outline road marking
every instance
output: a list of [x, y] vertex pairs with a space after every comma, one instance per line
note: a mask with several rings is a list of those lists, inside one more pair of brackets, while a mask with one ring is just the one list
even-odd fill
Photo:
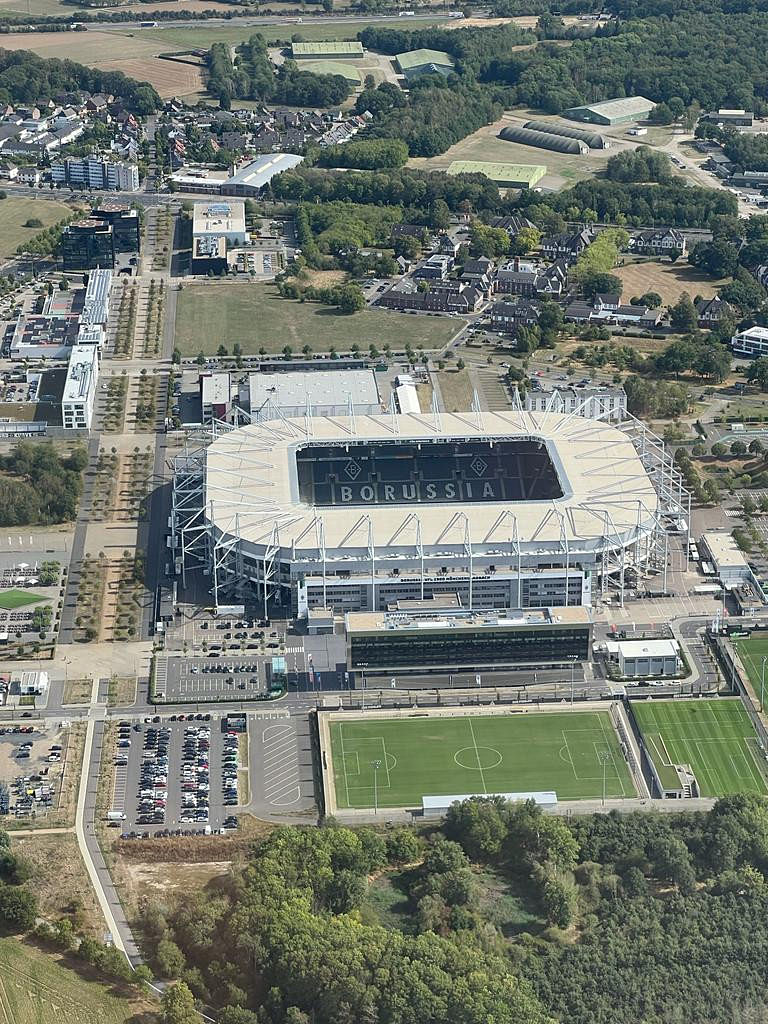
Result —
[[295, 728], [291, 724], [267, 725], [262, 731], [262, 743], [263, 747], [262, 764], [264, 783], [264, 796], [269, 803], [275, 806], [289, 806], [298, 802], [301, 797], [299, 773], [298, 753]]

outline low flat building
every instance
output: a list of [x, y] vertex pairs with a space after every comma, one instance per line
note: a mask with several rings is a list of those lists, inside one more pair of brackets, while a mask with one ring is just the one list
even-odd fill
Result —
[[685, 256], [687, 249], [687, 242], [685, 237], [679, 230], [672, 228], [660, 228], [640, 231], [630, 237], [629, 246], [630, 251], [643, 255], [674, 256]]
[[217, 237], [209, 235], [198, 237], [193, 236], [190, 266], [191, 273], [197, 275], [219, 275], [227, 271], [228, 264], [228, 252], [226, 236]]
[[361, 59], [364, 55], [363, 45], [358, 41], [340, 41], [326, 40], [324, 41], [294, 42], [291, 46], [291, 54], [293, 59], [298, 61], [322, 59], [326, 60]]
[[249, 410], [253, 422], [267, 421], [280, 417], [303, 417], [310, 408], [312, 416], [344, 416], [349, 414], [350, 402], [356, 415], [376, 415], [382, 411], [375, 372], [370, 369], [334, 369], [329, 370], [270, 373], [250, 373], [247, 380], [247, 395], [241, 394], [241, 403]]
[[273, 178], [287, 170], [294, 168], [303, 162], [303, 157], [289, 153], [276, 153], [263, 155], [244, 165], [232, 175], [228, 177], [221, 187], [221, 195], [227, 195], [249, 197], [259, 196], [264, 188], [271, 182]]
[[438, 74], [444, 77], [451, 75], [455, 69], [455, 60], [448, 52], [422, 48], [397, 54], [395, 58], [398, 70], [402, 73], [408, 82], [423, 75], [430, 74]]
[[553, 390], [537, 389], [528, 390], [523, 401], [524, 408], [528, 411], [540, 412], [571, 413], [591, 419], [603, 419], [608, 422], [617, 422], [627, 418], [627, 397], [623, 387], [579, 387], [566, 385]]
[[217, 372], [202, 374], [199, 381], [203, 424], [209, 424], [215, 419], [227, 421], [231, 412], [233, 401], [236, 391], [231, 375], [227, 372]]
[[11, 358], [17, 360], [55, 360], [68, 359], [72, 347], [76, 341], [79, 329], [78, 317], [69, 315], [36, 315], [26, 316], [22, 315], [17, 319], [10, 345]]
[[63, 425], [65, 429], [91, 429], [94, 405], [97, 391], [99, 366], [98, 346], [89, 345], [75, 345], [71, 351], [61, 403]]
[[532, 665], [542, 666], [589, 660], [593, 622], [586, 607], [575, 606], [501, 611], [433, 610], [402, 612], [349, 612], [345, 614], [348, 668], [352, 671], [369, 675], [410, 672], [490, 671]]
[[609, 664], [613, 664], [622, 678], [655, 678], [674, 677], [680, 674], [681, 666], [677, 641], [673, 639], [658, 639], [656, 640], [643, 640], [607, 641], [606, 646]]
[[756, 358], [768, 355], [768, 328], [754, 326], [738, 332], [731, 337], [731, 347], [734, 355], [747, 358]]
[[89, 273], [80, 319], [81, 325], [106, 325], [109, 315], [109, 302], [112, 283], [112, 270], [97, 268]]
[[707, 113], [703, 115], [702, 120], [729, 126], [742, 126], [747, 127], [752, 126], [754, 118], [754, 114], [750, 111], [742, 109], [719, 109], [719, 110]]
[[244, 202], [238, 200], [195, 202], [193, 210], [193, 238], [209, 237], [218, 239], [223, 237], [230, 245], [244, 245], [249, 239], [249, 234], [246, 230]]
[[497, 162], [456, 160], [449, 165], [447, 173], [452, 176], [463, 174], [481, 174], [502, 188], [526, 189], [532, 188], [547, 174], [547, 167], [543, 165], [526, 165]]
[[654, 101], [641, 96], [633, 96], [613, 99], [591, 104], [569, 108], [563, 111], [562, 116], [572, 120], [607, 125], [621, 124], [646, 119], [656, 105]]
[[724, 586], [751, 578], [752, 574], [745, 556], [730, 533], [717, 531], [711, 531], [702, 535], [702, 542], [718, 577]]

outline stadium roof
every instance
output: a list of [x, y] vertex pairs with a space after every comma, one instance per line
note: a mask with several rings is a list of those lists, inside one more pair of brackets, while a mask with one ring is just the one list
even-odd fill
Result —
[[423, 48], [405, 52], [396, 55], [396, 60], [402, 71], [410, 70], [426, 65], [432, 65], [450, 67], [454, 67], [455, 63], [454, 58], [447, 52], [430, 49]]
[[[468, 532], [473, 548], [503, 553], [514, 534], [529, 553], [603, 546], [607, 536], [621, 545], [631, 543], [654, 523], [660, 500], [629, 436], [618, 427], [572, 415], [519, 411], [500, 413], [414, 414], [283, 419], [245, 426], [219, 436], [208, 448], [205, 504], [213, 527], [223, 535], [237, 535], [251, 545], [292, 548], [294, 559], [321, 546], [326, 550], [367, 550], [368, 533], [379, 550], [413, 544], [417, 519], [421, 544], [435, 553], [464, 543]], [[544, 444], [558, 477], [563, 496], [545, 500], [425, 501], [393, 501], [389, 504], [325, 505], [318, 507], [300, 499], [296, 451], [307, 446], [382, 443], [485, 442], [525, 439]]]
[[530, 186], [539, 181], [546, 173], [547, 169], [545, 165], [513, 164], [513, 163], [455, 160], [449, 166], [447, 172], [450, 175], [478, 173], [487, 177], [492, 181], [500, 183], [507, 182], [517, 182]]
[[342, 54], [354, 54], [362, 57], [364, 53], [362, 44], [358, 41], [312, 41], [308, 42], [294, 42], [291, 47], [293, 56], [304, 57], [314, 56], [319, 57], [331, 57]]

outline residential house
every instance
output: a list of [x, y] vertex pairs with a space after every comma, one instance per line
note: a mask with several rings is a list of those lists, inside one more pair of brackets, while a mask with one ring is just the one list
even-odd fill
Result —
[[436, 253], [450, 256], [453, 260], [457, 256], [461, 246], [461, 242], [455, 239], [444, 233], [439, 239], [436, 249]]
[[494, 282], [494, 288], [497, 293], [534, 297], [557, 299], [561, 296], [567, 281], [567, 263], [561, 260], [547, 267], [515, 258], [498, 268]]
[[[661, 310], [648, 308], [642, 305], [621, 305], [614, 302], [617, 296], [595, 296], [592, 305], [583, 301], [577, 301], [569, 304], [565, 311], [565, 319], [572, 322], [583, 323], [634, 325], [644, 329], [652, 329], [658, 325], [661, 319]], [[602, 297], [608, 300], [604, 304]]]
[[632, 252], [644, 255], [652, 255], [677, 257], [686, 255], [687, 250], [687, 242], [685, 237], [679, 230], [672, 228], [660, 228], [641, 231], [630, 238], [629, 247]]
[[528, 390], [522, 403], [525, 410], [533, 412], [552, 412], [576, 415], [591, 419], [599, 419], [607, 421], [621, 421], [627, 417], [627, 395], [622, 387], [595, 387], [580, 385], [573, 386], [567, 385], [551, 390], [539, 385]]
[[442, 280], [446, 278], [453, 264], [453, 260], [451, 256], [436, 253], [432, 255], [422, 264], [413, 271], [413, 279], [434, 280]]
[[712, 328], [716, 326], [725, 318], [729, 318], [733, 316], [733, 310], [729, 303], [723, 300], [718, 296], [708, 299], [699, 299], [695, 304], [699, 328]]
[[522, 230], [536, 227], [532, 222], [524, 217], [516, 215], [509, 215], [507, 216], [498, 216], [491, 219], [490, 226], [496, 228], [506, 231], [512, 241], [513, 241]]
[[41, 171], [34, 165], [26, 165], [18, 167], [18, 179], [21, 183], [34, 186], [38, 185], [41, 179]]
[[538, 322], [540, 309], [536, 303], [524, 299], [513, 303], [509, 302], [497, 302], [491, 308], [489, 316], [491, 325], [494, 330], [514, 334], [522, 327], [528, 327], [535, 326]]
[[0, 178], [1, 178], [11, 181], [18, 178], [18, 167], [14, 164], [5, 160], [0, 160]]
[[433, 281], [427, 291], [419, 291], [412, 278], [404, 278], [377, 299], [377, 305], [400, 310], [420, 310], [432, 312], [463, 313], [475, 312], [483, 303], [483, 295], [475, 286], [466, 282], [453, 280]]
[[541, 240], [539, 250], [542, 256], [551, 260], [564, 259], [570, 263], [575, 262], [587, 247], [594, 240], [594, 236], [590, 229], [584, 228], [575, 232], [546, 237]]
[[465, 262], [461, 275], [461, 280], [474, 284], [489, 299], [494, 281], [494, 262], [485, 256], [477, 259], [470, 259]]

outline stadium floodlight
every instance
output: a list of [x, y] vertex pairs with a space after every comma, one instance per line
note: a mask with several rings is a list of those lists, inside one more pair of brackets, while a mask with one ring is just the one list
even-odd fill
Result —
[[375, 760], [371, 762], [374, 773], [374, 814], [377, 814], [378, 808], [378, 786], [377, 782], [378, 776], [378, 771], [382, 764], [381, 760]]
[[597, 755], [599, 763], [601, 763], [603, 769], [602, 786], [602, 805], [605, 806], [606, 790], [606, 767], [608, 762], [611, 757], [611, 751], [607, 748], [597, 749]]

